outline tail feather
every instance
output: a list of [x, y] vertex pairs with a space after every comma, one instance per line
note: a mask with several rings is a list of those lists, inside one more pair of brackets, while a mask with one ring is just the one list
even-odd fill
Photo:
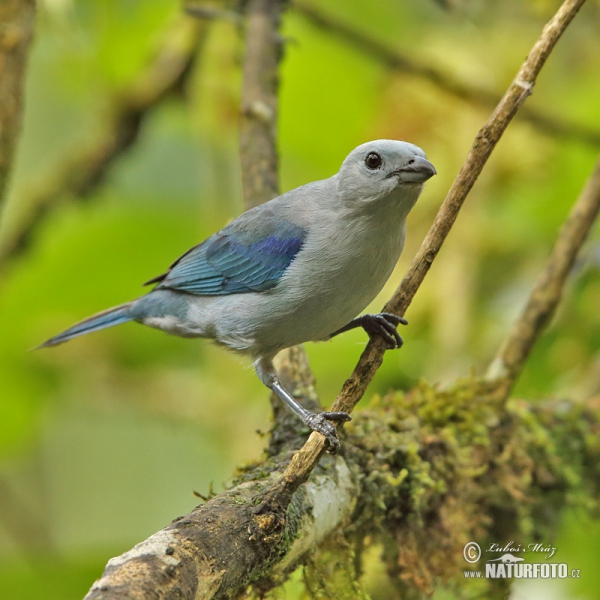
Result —
[[87, 318], [74, 325], [68, 329], [54, 336], [46, 341], [36, 348], [51, 347], [62, 343], [79, 336], [133, 320], [129, 310], [133, 303], [127, 303], [101, 312]]

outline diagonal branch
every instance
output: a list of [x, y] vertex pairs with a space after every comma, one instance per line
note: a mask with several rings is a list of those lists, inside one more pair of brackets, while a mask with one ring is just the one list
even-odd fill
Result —
[[600, 209], [600, 158], [594, 171], [583, 190], [561, 230], [545, 268], [538, 280], [521, 315], [514, 324], [506, 340], [488, 370], [488, 379], [498, 379], [498, 393], [503, 397], [508, 396], [534, 345], [554, 313], [561, 299], [563, 290], [578, 253], [594, 223]]
[[[457, 217], [461, 207], [500, 138], [527, 97], [531, 94], [536, 79], [555, 45], [586, 0], [565, 0], [555, 15], [547, 24], [494, 112], [478, 133], [462, 167], [437, 214], [435, 220], [401, 284], [383, 310], [400, 315], [404, 314], [432, 264]], [[363, 395], [383, 360], [386, 344], [379, 338], [369, 342], [352, 374], [346, 381], [330, 410], [351, 412]], [[273, 492], [277, 494], [284, 490], [295, 490], [307, 479], [324, 451], [324, 439], [319, 433], [313, 433], [305, 445], [295, 456]]]
[[8, 186], [7, 185], [19, 134], [22, 114], [23, 96], [23, 88], [28, 51], [33, 35], [35, 16], [35, 0], [4, 0], [0, 5], [0, 209]]
[[[338, 20], [327, 15], [320, 10], [303, 2], [298, 2], [293, 5], [295, 10], [313, 25], [335, 35], [340, 39], [394, 71], [400, 71], [426, 80], [448, 93], [463, 100], [489, 108], [495, 107], [499, 100], [500, 94], [471, 82], [467, 83], [433, 66], [418, 61], [400, 52]], [[600, 147], [600, 131], [587, 126], [567, 121], [557, 116], [546, 115], [530, 107], [524, 107], [519, 114], [521, 119], [530, 123], [544, 134], [576, 140], [595, 147]]]
[[103, 127], [99, 137], [92, 144], [81, 148], [65, 159], [53, 175], [41, 183], [21, 201], [32, 208], [0, 245], [0, 270], [20, 255], [29, 247], [47, 215], [63, 202], [73, 197], [82, 199], [90, 195], [103, 180], [114, 161], [136, 141], [144, 119], [151, 110], [170, 93], [181, 86], [186, 79], [206, 30], [207, 25], [185, 16], [167, 33], [164, 44], [150, 65], [124, 90], [114, 99], [109, 111], [109, 118]]

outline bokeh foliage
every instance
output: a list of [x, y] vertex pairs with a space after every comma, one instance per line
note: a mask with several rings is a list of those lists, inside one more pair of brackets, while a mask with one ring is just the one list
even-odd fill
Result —
[[[212, 481], [218, 490], [240, 463], [257, 457], [264, 442], [255, 431], [269, 428], [269, 407], [264, 389], [244, 362], [205, 342], [180, 340], [133, 324], [109, 330], [48, 351], [26, 351], [83, 316], [141, 294], [139, 284], [162, 271], [175, 257], [243, 211], [236, 144], [242, 41], [233, 23], [216, 21], [212, 26], [185, 90], [159, 105], [148, 117], [137, 144], [113, 167], [105, 184], [83, 204], [70, 200], [49, 216], [31, 248], [0, 277], [0, 588], [11, 598], [81, 598], [106, 561], [195, 505], [194, 489], [206, 494]], [[518, 120], [508, 131], [472, 193], [454, 229], [408, 313], [404, 349], [387, 356], [370, 393], [407, 389], [421, 379], [444, 383], [486, 367], [530, 289], [560, 225], [593, 166], [599, 148], [549, 136]], [[424, 148], [439, 171], [411, 215], [406, 249], [394, 276], [371, 308], [378, 310], [394, 289], [415, 252], [488, 110], [452, 97], [428, 81], [393, 71], [313, 26], [291, 8], [285, 19], [286, 54], [281, 71], [280, 141], [282, 190], [333, 174], [354, 145], [381, 137], [406, 139]], [[107, 104], [145, 65], [181, 10], [178, 1], [48, 0], [39, 3], [36, 39], [29, 66], [24, 127], [1, 235], [5, 237], [22, 223], [29, 189], [44, 182], [61, 157], [94, 140], [103, 126]], [[503, 91], [555, 6], [553, 1], [464, 1], [452, 12], [424, 0], [325, 0], [319, 8], [416, 59], [434, 64], [464, 81]], [[587, 245], [557, 318], [531, 357], [514, 394], [531, 400], [552, 397], [586, 398], [600, 394], [600, 255], [597, 231]], [[528, 104], [540, 110], [593, 127], [600, 123], [600, 11], [597, 2], [584, 7], [550, 59]], [[353, 366], [366, 337], [355, 330], [329, 343], [307, 345], [323, 402], [328, 404]], [[597, 597], [600, 585], [590, 560], [600, 544], [600, 527], [568, 512], [556, 544], [566, 561], [583, 569], [577, 593]], [[384, 574], [375, 567], [366, 575], [373, 598], [385, 598]], [[301, 587], [294, 579], [287, 587], [288, 598], [299, 597]]]

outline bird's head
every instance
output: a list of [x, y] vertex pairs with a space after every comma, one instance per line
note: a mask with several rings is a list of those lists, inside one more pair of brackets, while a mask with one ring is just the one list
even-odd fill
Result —
[[394, 140], [377, 140], [360, 145], [351, 152], [344, 161], [337, 176], [338, 180], [337, 185], [345, 204], [371, 205], [385, 198], [394, 198], [406, 203], [408, 212], [421, 192], [423, 183], [436, 174], [436, 168], [426, 159], [424, 151], [410, 143]]

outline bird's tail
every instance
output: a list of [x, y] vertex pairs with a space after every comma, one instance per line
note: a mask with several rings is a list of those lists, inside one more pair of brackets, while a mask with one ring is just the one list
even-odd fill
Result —
[[129, 302], [96, 314], [83, 320], [64, 331], [54, 336], [46, 341], [36, 348], [48, 347], [57, 345], [82, 335], [110, 327], [133, 320], [134, 317], [130, 313], [130, 309], [133, 303]]

